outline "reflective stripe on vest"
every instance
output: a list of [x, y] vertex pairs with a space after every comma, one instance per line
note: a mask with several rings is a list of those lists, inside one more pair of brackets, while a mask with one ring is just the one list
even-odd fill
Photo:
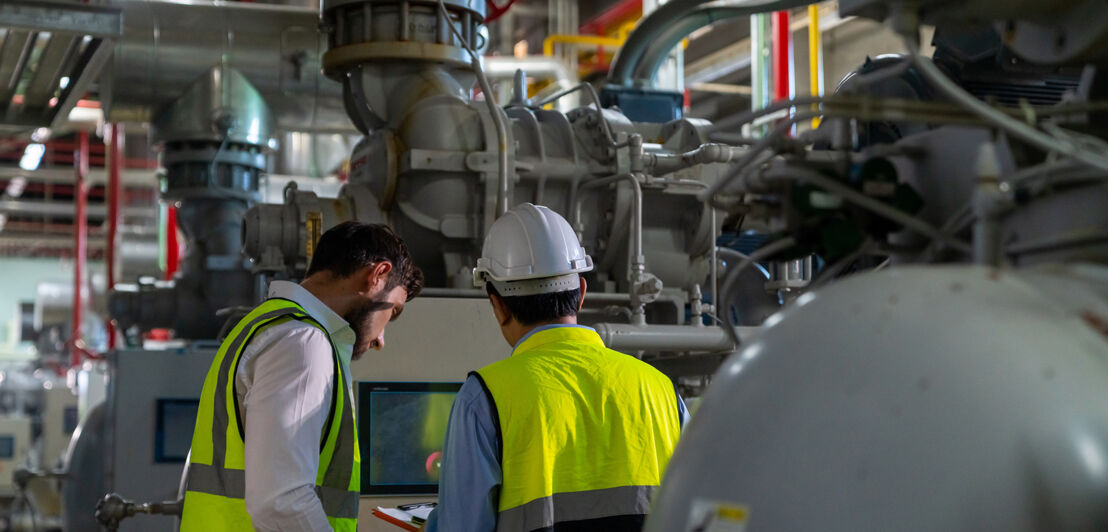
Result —
[[593, 330], [577, 327], [558, 327], [536, 332], [516, 348], [512, 356], [475, 373], [489, 395], [499, 430], [502, 473], [497, 531], [510, 532], [568, 528], [617, 530], [629, 529], [616, 523], [641, 523], [681, 432], [675, 390], [671, 380], [649, 365], [630, 356], [607, 349]]
[[[241, 356], [251, 339], [264, 328], [290, 320], [297, 320], [318, 328], [326, 334], [325, 328], [292, 301], [274, 298], [261, 304], [239, 322], [221, 345], [205, 380], [192, 443], [181, 526], [181, 532], [206, 532], [254, 530], [245, 503], [245, 474], [243, 429], [234, 388], [235, 377]], [[353, 406], [350, 400], [343, 363], [332, 343], [334, 373], [330, 418], [321, 435], [320, 463], [316, 481], [316, 492], [330, 523], [335, 530], [354, 532], [357, 527], [357, 515], [360, 486], [360, 460]]]

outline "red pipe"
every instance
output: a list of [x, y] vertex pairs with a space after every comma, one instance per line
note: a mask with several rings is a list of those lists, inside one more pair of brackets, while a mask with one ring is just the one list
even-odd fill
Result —
[[622, 21], [640, 17], [642, 10], [642, 0], [622, 0], [579, 26], [579, 34], [592, 34], [603, 35], [609, 33], [609, 29], [616, 29], [616, 26]]
[[177, 236], [176, 207], [171, 205], [167, 209], [166, 232], [166, 261], [165, 280], [172, 280], [174, 275], [178, 269], [179, 253], [179, 246]]
[[74, 277], [73, 326], [70, 340], [71, 344], [71, 366], [78, 366], [81, 362], [83, 349], [81, 345], [83, 311], [82, 292], [84, 276], [87, 246], [87, 222], [86, 213], [88, 189], [86, 182], [88, 171], [89, 138], [87, 131], [79, 131], [77, 149], [74, 157], [75, 161], [75, 198], [74, 237], [75, 241], [74, 250]]
[[[111, 125], [108, 150], [109, 164], [109, 169], [107, 193], [108, 197], [108, 227], [106, 247], [106, 266], [107, 288], [108, 293], [114, 288], [115, 277], [118, 230], [120, 215], [120, 198], [122, 191], [120, 184], [120, 172], [122, 149], [121, 143], [123, 138], [123, 125], [117, 123]], [[108, 340], [108, 348], [113, 350], [116, 346], [116, 333], [114, 323], [109, 319], [107, 324]]]
[[787, 100], [790, 96], [790, 81], [792, 69], [790, 68], [789, 51], [791, 47], [791, 32], [789, 26], [789, 11], [777, 11], [772, 14], [772, 57], [774, 84], [774, 101]]

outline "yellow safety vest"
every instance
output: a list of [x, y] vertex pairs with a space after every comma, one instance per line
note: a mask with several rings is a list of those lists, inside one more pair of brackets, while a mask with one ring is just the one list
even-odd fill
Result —
[[[244, 421], [239, 416], [234, 384], [240, 358], [250, 340], [264, 328], [291, 320], [302, 321], [326, 332], [325, 328], [296, 303], [286, 299], [272, 298], [255, 308], [235, 326], [220, 347], [206, 378], [202, 392], [192, 443], [180, 531], [186, 532], [254, 531], [245, 503]], [[335, 365], [330, 418], [321, 436], [319, 469], [316, 480], [316, 490], [332, 528], [337, 531], [356, 532], [360, 484], [360, 455], [354, 413], [354, 405], [350, 404], [343, 362], [332, 344]]]
[[557, 327], [536, 332], [515, 349], [512, 356], [475, 372], [489, 397], [499, 430], [502, 474], [497, 531], [520, 532], [548, 529], [559, 523], [577, 522], [588, 530], [627, 530], [639, 528], [681, 432], [675, 388], [669, 378], [639, 359], [606, 348], [594, 330], [578, 327]]

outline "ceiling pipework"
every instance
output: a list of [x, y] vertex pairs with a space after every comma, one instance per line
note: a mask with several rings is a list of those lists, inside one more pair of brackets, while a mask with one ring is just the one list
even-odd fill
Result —
[[121, 10], [117, 8], [27, 0], [4, 0], [0, 5], [0, 134], [15, 134], [39, 127], [53, 128], [63, 122], [97, 76], [110, 55], [115, 41], [121, 37], [123, 22]]

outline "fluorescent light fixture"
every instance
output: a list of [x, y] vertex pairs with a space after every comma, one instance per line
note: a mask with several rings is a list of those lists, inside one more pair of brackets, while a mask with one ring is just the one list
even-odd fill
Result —
[[28, 144], [22, 157], [19, 164], [20, 168], [27, 171], [33, 171], [38, 169], [45, 151], [45, 145], [38, 143]]

